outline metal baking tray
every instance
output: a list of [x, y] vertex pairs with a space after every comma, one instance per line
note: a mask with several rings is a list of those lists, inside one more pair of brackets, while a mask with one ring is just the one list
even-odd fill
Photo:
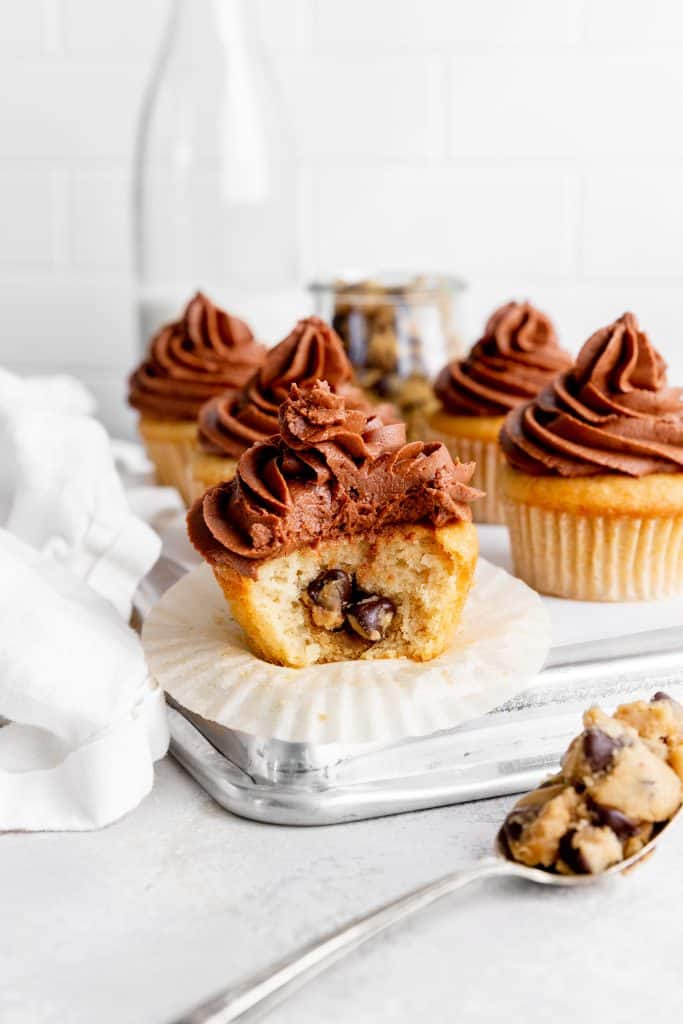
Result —
[[[563, 750], [579, 729], [581, 712], [595, 702], [609, 709], [618, 703], [648, 697], [660, 689], [683, 699], [683, 625], [601, 640], [554, 647], [533, 686], [489, 714], [451, 730], [388, 744], [348, 745], [321, 745], [288, 742], [229, 729], [204, 719], [175, 704], [168, 706], [172, 755], [218, 803], [235, 814], [263, 822], [303, 826], [328, 825], [521, 792], [533, 787], [546, 775], [556, 769]], [[163, 557], [139, 590], [135, 606], [142, 617], [185, 569]]]

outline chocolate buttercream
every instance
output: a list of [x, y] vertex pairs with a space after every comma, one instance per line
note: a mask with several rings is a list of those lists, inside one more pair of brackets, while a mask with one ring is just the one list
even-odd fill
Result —
[[584, 345], [573, 368], [561, 375], [534, 400], [512, 411], [507, 418], [501, 432], [501, 445], [510, 465], [527, 474], [572, 477], [619, 473], [636, 477], [659, 472], [679, 472], [683, 470], [683, 420], [682, 389], [667, 386], [665, 363], [632, 313], [625, 313], [621, 318], [593, 334]]
[[553, 324], [547, 316], [528, 303], [509, 302], [494, 312], [487, 322], [483, 336], [474, 346], [466, 359], [449, 363], [442, 369], [435, 383], [435, 393], [448, 413], [466, 416], [504, 416], [511, 409], [537, 394], [555, 375], [571, 365], [571, 356], [559, 347]]
[[285, 339], [268, 353], [263, 364], [239, 393], [218, 396], [205, 404], [199, 412], [199, 446], [204, 452], [236, 459], [251, 445], [278, 433], [278, 408], [287, 397], [291, 383], [310, 388], [318, 379], [326, 380], [334, 392], [344, 394], [349, 405], [367, 409], [369, 405], [360, 391], [351, 384], [352, 368], [339, 337], [322, 319], [312, 316], [300, 321]]
[[255, 340], [251, 330], [245, 322], [217, 307], [199, 291], [189, 303], [180, 319], [164, 326], [151, 340], [146, 359], [131, 376], [129, 384], [129, 403], [145, 415], [163, 419], [194, 420], [204, 402], [212, 396], [228, 389], [237, 390], [244, 385], [264, 359], [266, 349]]
[[254, 575], [260, 562], [327, 539], [360, 534], [368, 538], [391, 524], [424, 522], [439, 526], [458, 520], [471, 520], [470, 502], [481, 495], [468, 485], [475, 465], [454, 463], [443, 443], [406, 442], [404, 423], [387, 424], [374, 414], [348, 408], [343, 397], [333, 393], [326, 382], [319, 381], [309, 390], [293, 385], [279, 412], [280, 434], [252, 446], [240, 458], [234, 480], [211, 488], [188, 512], [188, 533], [194, 546], [210, 564], [229, 564], [244, 575]]

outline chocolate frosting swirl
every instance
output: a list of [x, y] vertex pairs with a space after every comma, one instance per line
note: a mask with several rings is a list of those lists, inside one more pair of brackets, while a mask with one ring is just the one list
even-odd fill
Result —
[[188, 533], [194, 546], [211, 564], [230, 564], [244, 575], [254, 575], [260, 562], [325, 539], [362, 533], [366, 538], [393, 524], [426, 522], [439, 526], [454, 520], [471, 520], [469, 503], [481, 495], [468, 485], [475, 464], [455, 464], [443, 443], [406, 442], [404, 423], [387, 424], [371, 413], [347, 408], [344, 398], [333, 393], [326, 382], [319, 381], [307, 391], [294, 384], [279, 411], [280, 434], [252, 446], [240, 458], [235, 479], [210, 489], [188, 512]]
[[310, 387], [319, 379], [327, 380], [333, 392], [345, 394], [348, 404], [363, 408], [369, 408], [360, 391], [351, 385], [352, 368], [339, 337], [322, 319], [312, 316], [301, 320], [283, 341], [267, 353], [264, 363], [247, 383], [241, 393], [222, 395], [206, 403], [199, 412], [199, 446], [204, 452], [237, 459], [249, 446], [279, 432], [278, 409], [288, 395], [291, 383], [296, 383], [303, 387]]
[[245, 322], [217, 307], [199, 291], [189, 303], [180, 319], [164, 326], [151, 340], [146, 359], [131, 376], [129, 383], [129, 403], [144, 414], [161, 419], [194, 420], [204, 402], [212, 396], [227, 390], [241, 388], [262, 362], [266, 349], [255, 340], [251, 330]]
[[584, 345], [573, 368], [560, 376], [533, 401], [511, 411], [501, 431], [500, 442], [507, 459], [513, 467], [528, 474], [573, 477], [618, 473], [637, 477], [658, 472], [678, 472], [683, 470], [683, 420], [682, 389], [667, 386], [665, 363], [632, 313], [626, 313], [611, 325], [598, 330]]
[[435, 393], [448, 413], [466, 416], [503, 416], [518, 404], [534, 396], [559, 372], [571, 365], [571, 356], [559, 347], [553, 325], [549, 318], [528, 303], [509, 302], [494, 312], [487, 322], [483, 336], [474, 346], [465, 360], [452, 362], [442, 369], [435, 383]]

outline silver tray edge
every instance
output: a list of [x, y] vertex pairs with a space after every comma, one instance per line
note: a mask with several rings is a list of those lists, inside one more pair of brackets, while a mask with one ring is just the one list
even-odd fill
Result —
[[[238, 815], [265, 823], [302, 826], [329, 825], [517, 793], [533, 787], [556, 766], [568, 740], [578, 731], [581, 712], [593, 702], [609, 707], [618, 703], [651, 696], [656, 690], [678, 691], [683, 685], [683, 625], [605, 640], [554, 647], [533, 686], [485, 716], [453, 730], [387, 744], [355, 746], [296, 743], [255, 736], [209, 722], [176, 705], [168, 707], [172, 755], [221, 806]], [[186, 571], [180, 566], [163, 557], [149, 576], [135, 604], [141, 619], [162, 593]]]

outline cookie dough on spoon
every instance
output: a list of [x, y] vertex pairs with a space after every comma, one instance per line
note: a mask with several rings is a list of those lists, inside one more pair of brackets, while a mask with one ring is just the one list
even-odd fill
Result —
[[595, 707], [584, 714], [584, 731], [572, 742], [563, 759], [562, 772], [531, 793], [521, 798], [507, 817], [501, 832], [501, 840], [511, 859], [532, 867], [540, 867], [564, 874], [597, 874], [637, 853], [677, 813], [683, 798], [683, 707], [664, 693], [657, 693], [650, 702], [640, 701], [620, 706], [612, 717]]

